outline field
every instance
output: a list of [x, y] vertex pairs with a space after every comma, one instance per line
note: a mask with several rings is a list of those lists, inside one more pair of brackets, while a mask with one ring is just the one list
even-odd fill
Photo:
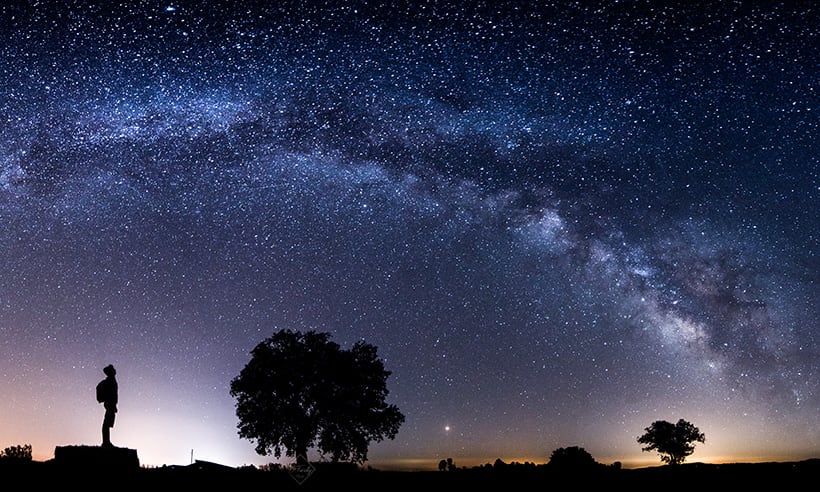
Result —
[[569, 486], [583, 490], [625, 489], [650, 490], [661, 488], [688, 489], [699, 491], [710, 490], [775, 488], [781, 490], [795, 490], [815, 486], [820, 478], [820, 458], [798, 462], [770, 463], [703, 464], [699, 463], [631, 469], [620, 469], [604, 466], [594, 469], [557, 471], [542, 467], [512, 466], [496, 469], [490, 466], [439, 472], [420, 472], [384, 471], [346, 467], [318, 466], [309, 473], [299, 474], [291, 470], [263, 471], [252, 467], [236, 469], [200, 462], [187, 466], [119, 470], [97, 466], [68, 468], [52, 462], [28, 462], [0, 465], [0, 480], [6, 484], [15, 484], [18, 490], [51, 488], [87, 490], [121, 488], [154, 491], [203, 489], [230, 490], [439, 490], [540, 490]]

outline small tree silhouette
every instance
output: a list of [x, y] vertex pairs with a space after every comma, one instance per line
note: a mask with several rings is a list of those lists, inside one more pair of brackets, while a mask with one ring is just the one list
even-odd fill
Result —
[[584, 448], [576, 446], [559, 448], [552, 452], [548, 465], [556, 469], [567, 470], [577, 470], [594, 468], [598, 464], [594, 459], [591, 454], [587, 452]]
[[22, 461], [32, 461], [32, 447], [29, 443], [24, 445], [18, 445], [5, 448], [0, 454], [0, 459]]
[[660, 460], [670, 465], [682, 464], [687, 457], [694, 452], [694, 442], [705, 442], [705, 436], [696, 426], [680, 418], [676, 425], [666, 421], [654, 421], [650, 427], [645, 428], [645, 433], [637, 439], [638, 443], [647, 445], [641, 451], [650, 451], [655, 450], [662, 455]]

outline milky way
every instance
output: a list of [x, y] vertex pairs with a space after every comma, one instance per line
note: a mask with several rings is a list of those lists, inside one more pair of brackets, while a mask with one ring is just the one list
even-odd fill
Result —
[[265, 6], [210, 2], [202, 6], [141, 1], [118, 6], [92, 2], [14, 3], [0, 6], [0, 394], [0, 448], [31, 442], [36, 457], [49, 458], [55, 445], [97, 443], [102, 412], [91, 391], [109, 362], [119, 370], [121, 409], [111, 438], [119, 445], [137, 449], [144, 464], [186, 463], [191, 455], [232, 465], [271, 462], [238, 437], [228, 384], [249, 359], [250, 348], [280, 328], [327, 331], [343, 346], [361, 339], [375, 344], [389, 371], [389, 398], [407, 417], [395, 440], [371, 445], [370, 460], [432, 467], [449, 455], [458, 463], [523, 457], [544, 462], [556, 447], [582, 446], [601, 462], [660, 461], [641, 451], [636, 439], [652, 421], [688, 419], [707, 435], [693, 460], [815, 457], [820, 451], [820, 359], [817, 282], [817, 10], [813, 3], [689, 2], [674, 6], [645, 2], [339, 3], [270, 2]]

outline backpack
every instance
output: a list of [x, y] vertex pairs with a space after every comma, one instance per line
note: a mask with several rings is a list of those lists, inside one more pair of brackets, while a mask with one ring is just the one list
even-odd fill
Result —
[[97, 384], [96, 389], [96, 398], [99, 403], [101, 403], [105, 401], [105, 396], [106, 391], [105, 384], [105, 380], [102, 380]]

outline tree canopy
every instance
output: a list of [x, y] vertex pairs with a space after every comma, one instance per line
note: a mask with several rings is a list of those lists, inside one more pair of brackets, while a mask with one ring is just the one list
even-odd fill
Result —
[[385, 400], [388, 394], [386, 382], [391, 372], [385, 369], [374, 346], [359, 340], [347, 351], [331, 340], [329, 334], [310, 331], [303, 333], [287, 330], [282, 329], [256, 346], [251, 353], [251, 360], [230, 383], [230, 393], [236, 400], [239, 437], [255, 441], [257, 454], [294, 457], [298, 460], [306, 459], [308, 449], [315, 448], [322, 456], [329, 455], [334, 462], [347, 460], [361, 463], [366, 461], [370, 442], [394, 438], [405, 418], [395, 405], [387, 404]]
[[559, 448], [553, 451], [548, 462], [549, 466], [556, 469], [569, 470], [589, 469], [597, 466], [598, 464], [589, 452], [582, 447], [572, 446], [571, 447]]
[[32, 461], [32, 448], [31, 444], [25, 444], [23, 445], [19, 445], [7, 447], [2, 451], [0, 451], [0, 459], [5, 460], [28, 461]]
[[661, 460], [666, 463], [672, 465], [683, 463], [687, 457], [693, 453], [695, 448], [694, 442], [705, 442], [705, 436], [696, 426], [680, 418], [676, 424], [665, 421], [654, 421], [650, 427], [645, 428], [645, 433], [637, 439], [638, 443], [647, 445], [641, 451], [650, 451], [655, 450], [661, 454]]

